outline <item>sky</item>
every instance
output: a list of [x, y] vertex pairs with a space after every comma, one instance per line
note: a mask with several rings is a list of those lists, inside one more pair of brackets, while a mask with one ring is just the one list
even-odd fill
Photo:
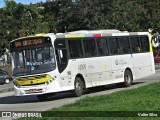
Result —
[[[25, 4], [34, 3], [38, 2], [43, 1], [43, 2], [47, 0], [13, 0], [17, 3], [20, 3]], [[4, 0], [0, 0], [0, 7], [4, 7], [5, 5]]]

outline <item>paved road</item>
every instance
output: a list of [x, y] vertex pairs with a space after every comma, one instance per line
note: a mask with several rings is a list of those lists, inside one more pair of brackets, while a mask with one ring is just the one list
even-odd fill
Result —
[[70, 93], [61, 93], [57, 94], [54, 96], [50, 98], [46, 101], [41, 102], [34, 96], [26, 96], [18, 97], [14, 96], [14, 93], [12, 92], [1, 93], [0, 96], [0, 111], [44, 111], [52, 108], [61, 106], [66, 104], [73, 103], [77, 100], [87, 96], [93, 96], [97, 95], [108, 94], [113, 92], [118, 91], [125, 89], [130, 89], [145, 85], [150, 83], [160, 81], [160, 70], [156, 70], [156, 74], [153, 75], [139, 80], [135, 82], [134, 83], [131, 87], [127, 88], [124, 88], [118, 87], [115, 85], [109, 85], [104, 87], [106, 88], [101, 89], [97, 89], [89, 90], [86, 95], [84, 95], [80, 97], [72, 97]]
[[12, 81], [8, 84], [0, 84], [0, 94], [4, 92], [13, 91], [13, 81]]

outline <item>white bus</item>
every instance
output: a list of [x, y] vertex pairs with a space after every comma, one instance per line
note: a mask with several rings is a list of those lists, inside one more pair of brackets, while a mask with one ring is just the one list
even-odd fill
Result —
[[116, 30], [96, 30], [88, 31], [82, 30], [84, 31], [78, 31], [65, 33], [53, 34], [54, 33], [43, 34], [22, 38], [17, 39], [10, 42], [10, 50], [12, 54], [12, 71], [14, 78], [14, 91], [16, 96], [32, 95], [36, 95], [40, 100], [46, 99], [50, 94], [60, 92], [67, 91], [71, 91], [76, 96], [81, 96], [86, 88], [116, 83], [122, 83], [127, 87], [131, 86], [132, 82], [137, 79], [154, 74], [155, 73], [155, 69], [153, 57], [153, 52], [149, 32], [123, 32]]

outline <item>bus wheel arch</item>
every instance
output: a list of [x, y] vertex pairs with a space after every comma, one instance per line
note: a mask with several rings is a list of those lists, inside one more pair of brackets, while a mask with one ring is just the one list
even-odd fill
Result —
[[73, 95], [77, 97], [81, 96], [84, 92], [86, 87], [84, 79], [82, 75], [81, 74], [77, 74], [74, 81], [74, 90], [72, 92]]
[[132, 85], [133, 79], [133, 74], [130, 68], [126, 68], [124, 72], [124, 81], [123, 85], [126, 87], [130, 87]]
[[85, 80], [83, 76], [81, 74], [77, 74], [76, 77], [80, 77], [82, 81], [84, 84], [84, 88], [86, 88]]

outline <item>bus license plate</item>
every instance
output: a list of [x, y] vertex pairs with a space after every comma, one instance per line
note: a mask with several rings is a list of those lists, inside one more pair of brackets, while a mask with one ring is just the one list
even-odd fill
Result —
[[29, 93], [33, 93], [36, 92], [36, 89], [29, 89]]

